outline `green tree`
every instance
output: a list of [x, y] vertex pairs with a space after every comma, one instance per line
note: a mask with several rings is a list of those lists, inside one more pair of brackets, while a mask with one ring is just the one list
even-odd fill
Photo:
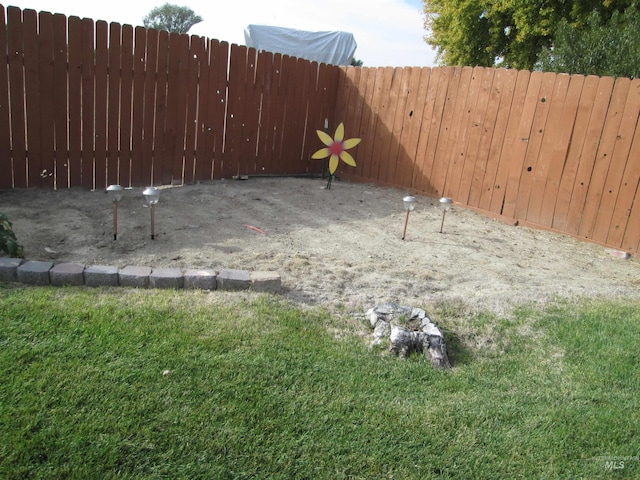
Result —
[[615, 11], [623, 11], [636, 0], [424, 0], [425, 27], [429, 33], [425, 38], [426, 42], [436, 48], [439, 62], [444, 65], [499, 66], [523, 69], [533, 69], [542, 50], [551, 46], [558, 25], [563, 21], [577, 29], [585, 28], [592, 11], [596, 11], [604, 20], [608, 20]]
[[614, 12], [608, 21], [604, 20], [596, 10], [590, 15], [584, 28], [580, 29], [573, 27], [566, 21], [561, 21], [557, 28], [552, 47], [545, 47], [539, 57], [538, 68], [545, 71], [605, 76], [640, 78], [640, 70], [640, 10], [636, 7], [631, 7], [623, 12]]
[[174, 33], [178, 33], [182, 34], [187, 33], [192, 26], [202, 21], [202, 18], [191, 9], [187, 7], [166, 3], [163, 5], [152, 9], [143, 19], [143, 23], [146, 28], [150, 28], [158, 30], [165, 30]]

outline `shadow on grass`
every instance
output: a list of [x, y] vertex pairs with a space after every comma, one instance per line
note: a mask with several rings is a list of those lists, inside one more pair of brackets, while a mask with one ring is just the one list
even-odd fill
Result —
[[446, 330], [441, 328], [442, 333], [443, 333], [448, 354], [452, 367], [456, 367], [470, 364], [473, 359], [473, 355], [470, 349], [466, 347], [458, 334], [454, 331]]
[[461, 366], [470, 364], [473, 360], [474, 356], [465, 339], [470, 323], [470, 319], [474, 317], [474, 313], [470, 309], [468, 305], [460, 299], [452, 299], [437, 302], [431, 306], [429, 313], [431, 318], [443, 334], [450, 361], [453, 367]]

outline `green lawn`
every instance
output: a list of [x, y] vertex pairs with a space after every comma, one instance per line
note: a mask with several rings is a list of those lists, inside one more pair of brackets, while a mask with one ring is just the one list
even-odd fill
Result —
[[[404, 361], [370, 350], [350, 319], [333, 317], [321, 310], [302, 311], [272, 296], [231, 295], [225, 305], [217, 293], [117, 289], [47, 288], [0, 284], [0, 479], [121, 478], [213, 479], [218, 478], [420, 479], [437, 478], [628, 478], [640, 476], [640, 353], [640, 304], [624, 301], [557, 302], [544, 310], [523, 307], [507, 319], [488, 314], [462, 315], [460, 305], [426, 306], [446, 333], [455, 369], [437, 372], [418, 355]], [[336, 334], [343, 325], [347, 333]]]

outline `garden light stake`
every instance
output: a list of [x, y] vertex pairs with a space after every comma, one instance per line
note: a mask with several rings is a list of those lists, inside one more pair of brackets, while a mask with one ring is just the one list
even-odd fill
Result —
[[143, 191], [143, 194], [147, 203], [150, 207], [151, 215], [151, 239], [153, 240], [155, 237], [154, 207], [158, 203], [159, 199], [160, 191], [156, 187], [152, 186], [147, 188]]
[[439, 202], [440, 202], [440, 209], [441, 209], [443, 213], [441, 225], [440, 229], [440, 233], [443, 233], [443, 229], [444, 221], [446, 213], [450, 208], [452, 203], [451, 199], [446, 197], [442, 197]]
[[118, 203], [122, 199], [123, 193], [123, 187], [120, 185], [110, 185], [107, 189], [108, 195], [112, 198], [114, 211], [113, 216], [113, 229], [114, 241], [117, 240], [118, 221], [117, 217]]
[[406, 217], [404, 227], [402, 238], [403, 241], [405, 239], [408, 222], [410, 212], [414, 210], [416, 201], [416, 198], [412, 196], [407, 196], [403, 198], [403, 202], [406, 213]]

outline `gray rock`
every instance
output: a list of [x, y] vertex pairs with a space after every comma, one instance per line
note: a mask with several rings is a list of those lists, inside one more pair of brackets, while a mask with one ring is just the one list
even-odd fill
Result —
[[84, 274], [84, 282], [86, 286], [96, 287], [101, 286], [119, 286], [118, 270], [118, 266], [98, 265], [85, 267]]
[[123, 286], [145, 288], [149, 287], [149, 277], [151, 274], [152, 269], [150, 267], [142, 266], [127, 266], [120, 270], [118, 274], [119, 284]]
[[237, 290], [245, 290], [251, 286], [251, 279], [250, 272], [245, 270], [223, 269], [217, 277], [217, 283], [218, 289], [230, 291]]
[[181, 269], [177, 268], [154, 268], [149, 276], [149, 286], [152, 288], [165, 288], [174, 289], [183, 288], [184, 281]]
[[433, 323], [424, 310], [417, 308], [401, 306], [393, 302], [389, 302], [369, 309], [365, 315], [374, 331], [373, 336], [372, 346], [380, 345], [384, 338], [388, 337], [390, 345], [390, 351], [401, 358], [405, 358], [413, 352], [419, 352], [429, 359], [432, 365], [437, 368], [451, 368], [444, 336], [438, 327]]
[[58, 286], [70, 285], [79, 286], [84, 284], [84, 265], [73, 263], [62, 263], [54, 266], [49, 271], [51, 285]]
[[191, 289], [214, 290], [217, 288], [216, 271], [208, 269], [189, 269], [184, 272], [184, 289]]
[[50, 278], [49, 271], [53, 266], [53, 262], [43, 261], [37, 261], [33, 260], [31, 261], [26, 261], [17, 267], [17, 276], [19, 281], [26, 284], [37, 285], [50, 285]]
[[12, 282], [18, 280], [17, 272], [17, 268], [23, 263], [23, 260], [18, 258], [0, 257], [0, 281]]

